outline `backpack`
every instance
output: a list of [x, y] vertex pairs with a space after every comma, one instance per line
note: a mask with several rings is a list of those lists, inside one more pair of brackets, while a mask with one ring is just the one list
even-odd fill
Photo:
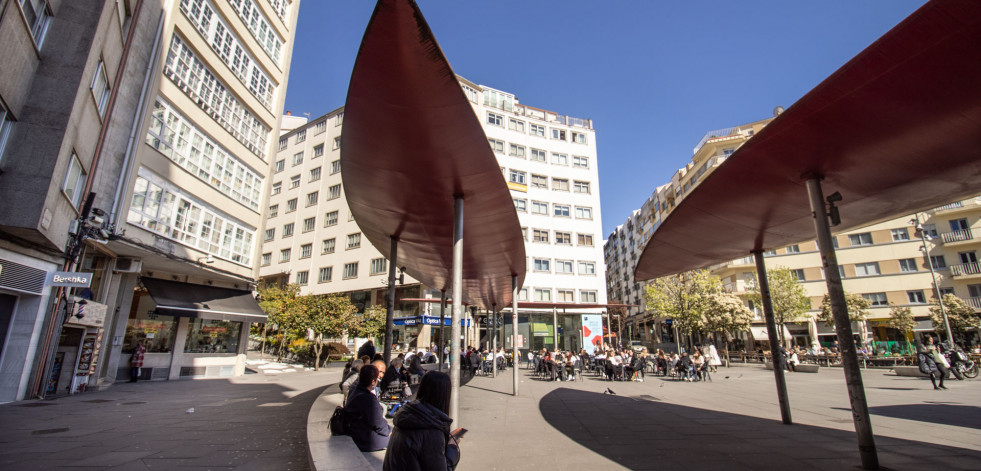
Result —
[[347, 435], [346, 425], [347, 419], [347, 414], [342, 406], [337, 406], [329, 421], [329, 428], [332, 435]]

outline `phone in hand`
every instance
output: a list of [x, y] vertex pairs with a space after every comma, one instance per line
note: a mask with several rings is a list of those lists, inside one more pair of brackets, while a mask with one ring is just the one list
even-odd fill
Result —
[[462, 428], [457, 428], [450, 433], [451, 437], [458, 441], [468, 432], [468, 429]]

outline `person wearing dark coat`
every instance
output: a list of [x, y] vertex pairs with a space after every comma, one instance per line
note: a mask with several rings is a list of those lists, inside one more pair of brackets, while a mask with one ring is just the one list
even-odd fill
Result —
[[347, 433], [362, 452], [378, 451], [388, 447], [391, 428], [384, 416], [384, 411], [378, 399], [371, 391], [377, 385], [379, 373], [377, 366], [369, 364], [362, 367], [359, 373], [357, 386], [350, 393], [345, 404], [344, 409], [348, 420], [346, 425]]
[[395, 426], [383, 464], [383, 471], [448, 471], [454, 469], [459, 462], [461, 456], [457, 440], [450, 435], [450, 427], [452, 420], [447, 414], [450, 402], [451, 384], [448, 374], [437, 371], [430, 371], [422, 378], [417, 399], [399, 408], [394, 419]]
[[373, 340], [368, 340], [358, 349], [357, 356], [359, 359], [365, 356], [369, 357], [369, 361], [373, 358], [376, 353], [376, 349], [373, 343]]

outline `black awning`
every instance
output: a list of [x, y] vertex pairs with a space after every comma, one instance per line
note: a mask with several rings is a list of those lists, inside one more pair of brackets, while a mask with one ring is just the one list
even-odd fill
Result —
[[267, 318], [250, 291], [239, 290], [149, 278], [144, 277], [140, 280], [156, 304], [156, 310], [159, 314], [183, 317], [189, 317], [205, 319], [265, 323]]

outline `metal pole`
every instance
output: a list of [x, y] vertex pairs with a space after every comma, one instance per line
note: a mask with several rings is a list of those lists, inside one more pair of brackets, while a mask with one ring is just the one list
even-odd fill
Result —
[[788, 425], [793, 424], [784, 373], [784, 364], [778, 339], [771, 296], [762, 250], [753, 250], [755, 259], [764, 314], [773, 362], [773, 368], [781, 414], [783, 423]]
[[946, 309], [944, 305], [942, 295], [940, 291], [939, 286], [926, 243], [926, 236], [919, 219], [919, 213], [914, 214], [917, 230], [919, 231], [922, 245], [922, 249], [927, 259], [928, 265], [932, 278], [936, 294], [939, 304], [944, 322], [944, 324], [951, 349], [953, 346], [953, 334], [950, 327]]
[[861, 373], [858, 364], [857, 352], [853, 340], [853, 334], [848, 316], [847, 306], [831, 234], [826, 208], [819, 177], [811, 177], [806, 182], [812, 211], [814, 217], [819, 249], [821, 253], [830, 302], [832, 309], [854, 424], [856, 430], [863, 469], [878, 469], [879, 465]]
[[492, 304], [491, 316], [488, 323], [488, 328], [494, 330], [491, 331], [491, 345], [492, 377], [496, 379], [497, 369], [496, 363], [497, 340], [497, 333], [496, 329], [497, 317], [496, 304]]
[[394, 236], [390, 236], [390, 250], [387, 295], [386, 322], [385, 326], [384, 353], [385, 364], [389, 365], [391, 361], [393, 336], [393, 325], [395, 302], [396, 270], [397, 266], [397, 257], [398, 239]]
[[558, 330], [557, 319], [557, 309], [553, 306], [553, 351], [557, 351], [559, 348]]
[[456, 428], [460, 425], [459, 408], [460, 378], [460, 363], [461, 347], [460, 343], [462, 310], [462, 267], [463, 245], [463, 220], [464, 202], [462, 196], [454, 196], [453, 250], [452, 263], [452, 315], [450, 365], [451, 392], [450, 405], [450, 416]]
[[608, 310], [607, 315], [607, 336], [605, 340], [606, 344], [606, 348], [610, 348], [610, 344], [612, 344], [612, 333], [611, 322], [612, 312]]
[[512, 299], [512, 339], [513, 361], [513, 395], [517, 397], [519, 380], [518, 371], [519, 357], [518, 334], [518, 296], [519, 292], [518, 287], [518, 275], [512, 275], [513, 298]]
[[446, 342], [445, 337], [445, 318], [446, 298], [446, 294], [445, 290], [441, 290], [440, 315], [440, 321], [439, 332], [440, 334], [439, 351], [440, 364], [437, 370], [442, 371], [443, 366], [447, 359], [445, 351]]

